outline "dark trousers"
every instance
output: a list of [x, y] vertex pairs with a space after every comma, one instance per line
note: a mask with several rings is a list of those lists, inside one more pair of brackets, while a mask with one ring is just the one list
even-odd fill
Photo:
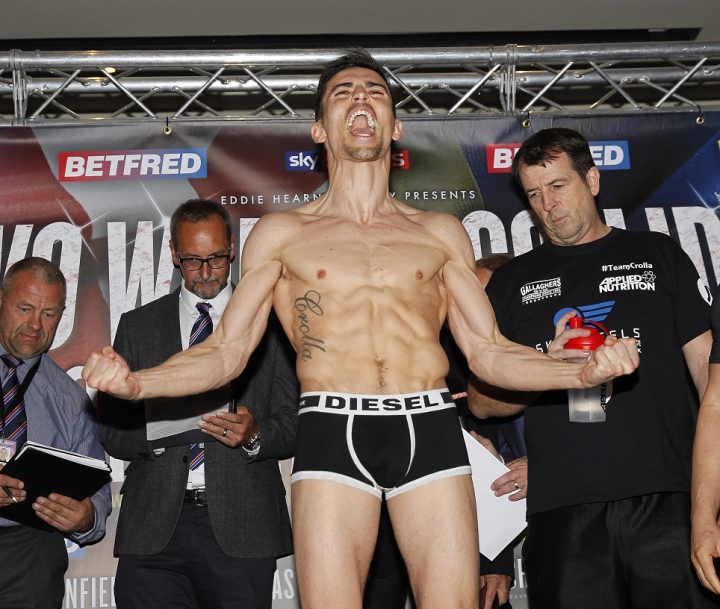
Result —
[[0, 606], [4, 609], [60, 609], [63, 602], [65, 587], [64, 577], [68, 564], [68, 558], [64, 539], [59, 532], [47, 532], [23, 526], [8, 528], [0, 528]]
[[531, 609], [686, 609], [720, 607], [720, 599], [702, 588], [690, 562], [690, 501], [688, 493], [659, 493], [604, 503], [590, 503], [551, 510], [530, 516], [523, 553], [528, 586], [529, 605]]
[[176, 529], [166, 548], [157, 555], [120, 555], [114, 589], [117, 609], [226, 609], [271, 609], [276, 558], [233, 559], [222, 552], [213, 533], [207, 508], [185, 503]]

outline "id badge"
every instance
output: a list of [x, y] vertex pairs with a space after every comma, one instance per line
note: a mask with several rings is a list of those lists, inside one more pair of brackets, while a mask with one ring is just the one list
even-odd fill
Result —
[[0, 441], [0, 464], [4, 464], [12, 458], [15, 453], [17, 449], [17, 442], [9, 439], [2, 438]]

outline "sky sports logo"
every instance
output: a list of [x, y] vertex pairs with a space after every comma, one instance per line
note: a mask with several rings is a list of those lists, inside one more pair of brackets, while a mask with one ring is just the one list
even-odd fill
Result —
[[207, 178], [207, 156], [206, 149], [159, 149], [155, 150], [120, 150], [77, 152], [59, 152], [58, 173], [60, 182], [128, 180]]
[[[292, 151], [285, 153], [286, 170], [291, 171], [327, 171], [327, 166], [324, 154], [318, 151]], [[391, 169], [409, 169], [410, 165], [409, 160], [409, 154], [407, 150], [391, 150]]]
[[[628, 141], [601, 141], [589, 142], [592, 157], [597, 167], [601, 170], [627, 170], [631, 169]], [[512, 169], [512, 161], [522, 143], [502, 143], [500, 144], [486, 144], [486, 152], [488, 173], [510, 173]]]

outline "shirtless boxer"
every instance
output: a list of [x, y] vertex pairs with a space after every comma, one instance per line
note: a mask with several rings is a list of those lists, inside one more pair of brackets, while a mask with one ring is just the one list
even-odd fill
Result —
[[[314, 141], [326, 147], [330, 183], [326, 195], [295, 210], [264, 215], [255, 226], [243, 249], [242, 278], [215, 333], [198, 347], [189, 348], [156, 368], [132, 373], [110, 347], [91, 355], [82, 375], [91, 386], [126, 399], [190, 394], [221, 386], [240, 374], [263, 333], [272, 306], [297, 351], [297, 372], [303, 392], [292, 494], [295, 553], [301, 601], [304, 609], [359, 607], [376, 536], [381, 492], [387, 491], [390, 516], [419, 607], [477, 608], [478, 600], [478, 546], [473, 491], [458, 425], [444, 385], [449, 363], [439, 342], [439, 331], [447, 315], [454, 335], [475, 374], [495, 384], [514, 389], [549, 389], [592, 386], [634, 370], [639, 361], [634, 340], [609, 340], [586, 365], [564, 363], [504, 339], [497, 330], [493, 311], [474, 272], [474, 255], [468, 235], [458, 220], [448, 214], [419, 211], [392, 198], [388, 190], [391, 142], [401, 139], [402, 123], [395, 118], [389, 87], [381, 68], [366, 52], [354, 51], [328, 65], [319, 80], [316, 119], [310, 130]], [[222, 428], [208, 430], [221, 436]]]

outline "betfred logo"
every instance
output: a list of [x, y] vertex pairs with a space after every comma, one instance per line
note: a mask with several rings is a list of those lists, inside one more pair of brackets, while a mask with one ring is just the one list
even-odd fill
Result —
[[[589, 142], [590, 152], [597, 167], [601, 170], [630, 170], [630, 159], [628, 141], [598, 141], [596, 142]], [[512, 161], [522, 143], [503, 143], [501, 144], [486, 144], [486, 152], [488, 173], [510, 173], [512, 169]]]
[[207, 158], [205, 149], [168, 149], [166, 150], [124, 150], [81, 152], [59, 152], [58, 174], [60, 182], [163, 179], [180, 178], [207, 178]]
[[505, 144], [486, 144], [486, 154], [489, 173], [509, 173], [512, 169], [512, 162], [517, 150], [521, 147], [521, 143], [509, 143]]
[[628, 141], [605, 141], [603, 142], [589, 142], [591, 154], [597, 167], [602, 170], [630, 170], [630, 158], [628, 145]]

